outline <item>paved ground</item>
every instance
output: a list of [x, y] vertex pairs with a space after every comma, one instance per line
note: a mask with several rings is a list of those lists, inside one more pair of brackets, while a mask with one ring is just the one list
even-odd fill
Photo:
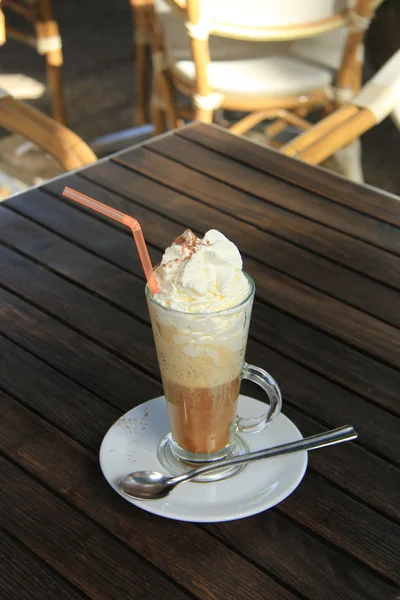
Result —
[[[126, 128], [131, 126], [135, 96], [133, 80], [132, 34], [133, 28], [128, 0], [53, 0], [63, 39], [65, 67], [64, 78], [69, 120], [69, 126], [88, 141], [104, 134]], [[400, 148], [400, 135], [391, 121], [387, 121], [363, 137], [363, 159], [365, 178], [367, 182], [383, 189], [400, 194], [400, 170], [398, 159]], [[11, 40], [0, 49], [0, 73], [23, 73], [45, 83], [45, 71], [43, 61], [32, 49]], [[34, 105], [46, 112], [50, 110], [50, 99], [46, 93], [42, 98], [32, 101]]]

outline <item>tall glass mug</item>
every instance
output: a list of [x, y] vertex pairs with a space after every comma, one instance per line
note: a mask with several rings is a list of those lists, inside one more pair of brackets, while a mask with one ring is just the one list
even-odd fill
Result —
[[[170, 422], [171, 434], [169, 440], [173, 454], [181, 460], [192, 463], [213, 461], [231, 455], [234, 432], [259, 432], [279, 414], [282, 402], [280, 390], [272, 377], [264, 369], [245, 363], [245, 355], [251, 314], [255, 291], [255, 285], [252, 279], [246, 275], [249, 285], [249, 293], [243, 301], [227, 310], [205, 313], [190, 313], [173, 310], [163, 306], [154, 299], [146, 286], [146, 294]], [[250, 419], [237, 416], [237, 411], [240, 383], [244, 378], [259, 385], [268, 395], [268, 407], [264, 414]]]

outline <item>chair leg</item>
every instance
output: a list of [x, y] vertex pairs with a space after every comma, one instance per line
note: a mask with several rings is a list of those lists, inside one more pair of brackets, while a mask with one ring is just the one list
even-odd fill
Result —
[[152, 122], [154, 127], [153, 132], [153, 136], [157, 136], [166, 131], [165, 122], [165, 116], [163, 110], [158, 105], [152, 105]]
[[[173, 85], [168, 72], [160, 65], [161, 51], [156, 51], [153, 55], [153, 68], [154, 72], [153, 79], [152, 112], [152, 121], [155, 127], [155, 131], [161, 132], [158, 124], [165, 120], [166, 125], [169, 130], [178, 127], [178, 117]], [[162, 118], [159, 114], [161, 110]], [[162, 127], [162, 132], [166, 130]]]
[[134, 23], [134, 40], [133, 44], [134, 56], [134, 69], [136, 100], [136, 106], [134, 112], [134, 120], [137, 125], [142, 125], [148, 122], [147, 115], [147, 109], [148, 95], [147, 91], [148, 83], [147, 56], [147, 52], [149, 45], [148, 19], [147, 14], [148, 10], [148, 6], [142, 2], [135, 0], [130, 0], [132, 15]]
[[213, 121], [213, 110], [197, 108], [195, 110], [194, 119], [201, 122], [206, 123], [212, 123]]
[[37, 45], [39, 53], [44, 55], [47, 67], [47, 75], [49, 87], [52, 95], [53, 111], [53, 115], [54, 119], [63, 124], [66, 122], [66, 113], [62, 82], [62, 75], [63, 57], [61, 47], [61, 40], [57, 23], [54, 18], [51, 0], [39, 0], [37, 8], [37, 19], [36, 23], [37, 41]]
[[167, 71], [163, 71], [160, 75], [160, 82], [162, 91], [162, 95], [164, 99], [165, 105], [165, 112], [168, 130], [175, 129], [178, 125], [178, 120], [176, 102], [173, 85], [169, 75]]
[[47, 76], [52, 96], [52, 110], [54, 119], [62, 124], [66, 124], [66, 111], [62, 81], [62, 65], [56, 65], [52, 64], [53, 59], [50, 56], [46, 55], [47, 69]]
[[349, 179], [358, 183], [363, 183], [364, 181], [362, 165], [362, 151], [360, 139], [357, 139], [350, 144], [342, 148], [335, 153], [333, 157], [340, 173], [347, 177]]
[[164, 109], [164, 102], [162, 97], [160, 94], [160, 89], [159, 80], [155, 74], [153, 81], [153, 87], [154, 91], [151, 98], [151, 119], [153, 126], [153, 136], [157, 136], [166, 131], [166, 115]]
[[146, 113], [147, 86], [146, 58], [147, 54], [145, 44], [136, 42], [135, 55], [136, 58], [135, 63], [136, 100], [135, 115], [135, 123], [138, 125], [142, 125], [147, 122]]

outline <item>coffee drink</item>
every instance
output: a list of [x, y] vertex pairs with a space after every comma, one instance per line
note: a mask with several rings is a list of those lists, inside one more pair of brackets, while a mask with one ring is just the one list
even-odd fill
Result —
[[[218, 231], [211, 230], [200, 240], [188, 229], [165, 251], [161, 263], [155, 270], [159, 291], [152, 297], [147, 286], [146, 294], [170, 421], [171, 433], [160, 443], [158, 458], [165, 467], [171, 468], [170, 456], [186, 463], [215, 461], [243, 449], [233, 431], [258, 432], [280, 412], [281, 398], [278, 386], [267, 372], [245, 362], [245, 353], [255, 288], [254, 281], [242, 271], [242, 260], [237, 247]], [[240, 382], [244, 378], [252, 381], [262, 387], [270, 401], [269, 411], [251, 418], [237, 417]]]
[[255, 285], [242, 271], [242, 260], [235, 245], [213, 229], [201, 240], [188, 230], [167, 249], [159, 266], [156, 270], [160, 291], [154, 298], [147, 296], [150, 315], [168, 410], [174, 449], [180, 458], [190, 460], [205, 460], [229, 448], [236, 419], [241, 375], [244, 360]]
[[[176, 286], [176, 274], [168, 272], [179, 270], [183, 262], [187, 267], [202, 251], [217, 260], [211, 253], [213, 236], [205, 237], [206, 242], [199, 249], [199, 240], [192, 234], [187, 232], [170, 247], [184, 256], [169, 259], [165, 257], [156, 272], [162, 284], [159, 288], [169, 291], [167, 306], [155, 301], [149, 301], [149, 308], [174, 443], [188, 452], [198, 454], [211, 454], [229, 446], [233, 425], [236, 417], [240, 383], [240, 375], [244, 360], [252, 303], [252, 299], [243, 306], [234, 302], [239, 297], [249, 296], [249, 284], [241, 270], [236, 274], [237, 282], [232, 291], [233, 299], [224, 294], [207, 291], [196, 295], [193, 285], [199, 287], [198, 272], [194, 271], [190, 289]], [[216, 239], [235, 248], [221, 233]], [[171, 304], [175, 305], [186, 310], [171, 310]], [[219, 260], [226, 270], [232, 268]], [[233, 252], [233, 258], [237, 258], [237, 253]]]

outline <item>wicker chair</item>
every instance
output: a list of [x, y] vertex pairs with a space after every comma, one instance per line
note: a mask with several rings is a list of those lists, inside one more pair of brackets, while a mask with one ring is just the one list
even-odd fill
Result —
[[[66, 123], [65, 104], [62, 85], [62, 67], [63, 63], [62, 46], [58, 25], [53, 15], [52, 0], [0, 0], [0, 45], [5, 43], [7, 38], [12, 38], [34, 47], [46, 59], [48, 84], [52, 95], [53, 109], [53, 117], [60, 123]], [[7, 11], [12, 11], [25, 19], [32, 27], [31, 33], [14, 27], [7, 23]]]
[[63, 168], [67, 171], [95, 162], [97, 157], [81, 138], [63, 125], [32, 107], [11, 97], [8, 93], [0, 89], [0, 126], [14, 133], [20, 134], [33, 142], [56, 159]]
[[[266, 142], [280, 146], [273, 138], [290, 124], [303, 131], [312, 126], [305, 118], [314, 108], [322, 108], [321, 117], [350, 101], [360, 88], [363, 62], [363, 44], [364, 36], [379, 0], [356, 0], [352, 9], [348, 8], [348, 0], [249, 0], [245, 3], [235, 0], [154, 0], [131, 0], [132, 7], [141, 14], [137, 19], [137, 48], [141, 44], [141, 52], [137, 51], [137, 59], [143, 59], [146, 36], [150, 35], [154, 74], [152, 104], [152, 119], [156, 134], [180, 124], [180, 118], [192, 118], [211, 123], [219, 109], [249, 113], [231, 126], [233, 132], [243, 134], [263, 121], [273, 119], [273, 123], [265, 127]], [[191, 100], [191, 109], [185, 108], [177, 101], [176, 88]], [[146, 71], [144, 62], [136, 64], [138, 79]], [[355, 145], [354, 161], [359, 162], [359, 152]], [[144, 101], [146, 94], [139, 91], [139, 103]], [[139, 106], [138, 111], [143, 119], [144, 109]], [[357, 178], [362, 176], [359, 167]]]
[[287, 144], [281, 147], [280, 151], [287, 155], [294, 157], [311, 164], [319, 164], [340, 150], [346, 147], [368, 130], [394, 112], [394, 122], [400, 127], [398, 117], [400, 106], [400, 49], [392, 57], [360, 91], [349, 104], [340, 108], [303, 133]]

